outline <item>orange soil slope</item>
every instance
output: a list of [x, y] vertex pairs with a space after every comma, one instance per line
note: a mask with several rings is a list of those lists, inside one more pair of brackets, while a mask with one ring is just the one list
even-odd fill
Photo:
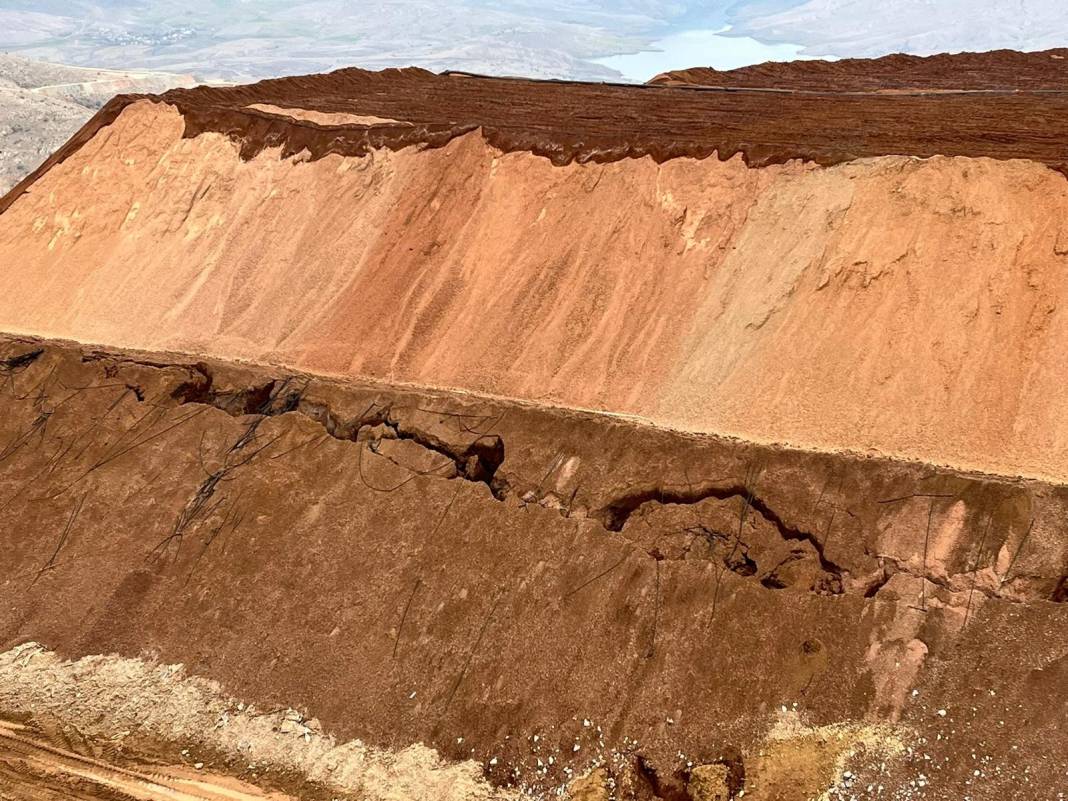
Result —
[[[756, 168], [740, 159], [642, 158], [559, 166], [522, 150], [504, 154], [473, 131], [437, 148], [373, 148], [365, 155], [289, 156], [269, 147], [244, 160], [240, 132], [191, 131], [174, 105], [144, 101], [131, 104], [83, 146], [42, 174], [0, 214], [0, 261], [5, 267], [6, 290], [0, 298], [0, 329], [121, 346], [277, 362], [325, 373], [374, 377], [638, 415], [676, 426], [816, 449], [873, 451], [994, 472], [1068, 478], [1064, 303], [1068, 278], [1068, 187], [1062, 174], [1031, 160], [886, 156], [823, 167], [796, 161]], [[332, 132], [311, 122], [290, 120], [302, 131]], [[392, 118], [384, 106], [352, 110]]]

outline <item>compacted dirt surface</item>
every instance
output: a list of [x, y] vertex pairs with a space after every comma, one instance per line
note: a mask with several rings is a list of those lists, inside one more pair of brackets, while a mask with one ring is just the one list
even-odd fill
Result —
[[[776, 86], [743, 90], [526, 82], [420, 71], [346, 71], [250, 85], [119, 97], [0, 204], [0, 798], [359, 799], [429, 801], [568, 797], [576, 801], [1063, 801], [1068, 790], [1068, 99], [1053, 85], [1064, 74], [1059, 53], [901, 61], [899, 79], [861, 80], [864, 66], [836, 66], [826, 91], [808, 91], [815, 67], [777, 68]], [[893, 72], [898, 61], [875, 61], [869, 75]]]
[[287, 797], [276, 793], [265, 793], [252, 786], [239, 784], [230, 779], [201, 774], [197, 771], [177, 770], [159, 766], [152, 768], [121, 767], [108, 760], [95, 758], [56, 746], [39, 732], [27, 726], [0, 720], [0, 798], [22, 801], [40, 801], [66, 799], [73, 801], [100, 801], [106, 799], [140, 799], [144, 801], [257, 801], [286, 801]]
[[[63, 715], [136, 745], [138, 736], [174, 742], [171, 763], [191, 744], [242, 759], [240, 733], [213, 740], [237, 724], [179, 686], [123, 692], [121, 683], [174, 663], [277, 716], [270, 731], [287, 732], [283, 709], [299, 709], [327, 733], [389, 751], [422, 742], [449, 759], [475, 761], [501, 792], [554, 793], [598, 768], [622, 798], [683, 798], [697, 768], [723, 772], [728, 792], [751, 798], [814, 798], [829, 790], [856, 798], [1056, 798], [1068, 772], [1063, 741], [1068, 499], [1060, 487], [882, 460], [802, 453], [671, 432], [624, 420], [449, 393], [362, 384], [160, 355], [103, 352], [54, 343], [10, 340], [4, 346], [0, 521], [9, 550], [0, 571], [0, 649], [45, 642], [61, 657], [113, 653], [150, 664], [122, 670], [100, 689], [90, 681], [102, 664], [33, 669], [38, 652], [13, 652], [0, 676], [0, 705], [6, 713]], [[176, 729], [174, 706], [200, 712], [206, 723]], [[304, 728], [289, 724], [289, 740], [300, 753]], [[362, 782], [356, 797], [389, 797]]]
[[896, 54], [874, 59], [843, 59], [836, 61], [771, 62], [725, 71], [699, 67], [662, 73], [650, 80], [650, 84], [672, 86], [686, 85], [824, 92], [1015, 92], [1024, 91], [1057, 92], [1068, 91], [1068, 47], [1038, 52], [1022, 52], [1007, 50], [976, 53], [940, 54], [926, 57]]

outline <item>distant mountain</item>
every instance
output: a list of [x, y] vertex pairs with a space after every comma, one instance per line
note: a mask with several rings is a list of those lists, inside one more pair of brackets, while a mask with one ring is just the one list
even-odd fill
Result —
[[155, 69], [195, 73], [202, 78], [232, 80], [324, 71], [352, 65], [373, 69], [416, 65], [436, 71], [451, 69], [542, 77], [616, 78], [617, 72], [592, 62], [593, 58], [640, 49], [663, 32], [687, 5], [673, 0], [543, 0], [533, 3], [520, 0], [382, 0], [361, 4], [345, 0], [156, 0], [150, 3], [114, 0], [5, 0], [0, 9], [0, 49], [17, 50], [28, 56], [97, 67], [122, 68], [129, 64]]
[[808, 0], [783, 9], [784, 2], [754, 1], [741, 3], [732, 11], [733, 34], [747, 35], [766, 42], [785, 42], [804, 45], [809, 55], [868, 57], [898, 52], [926, 55], [942, 52], [983, 51], [999, 49], [1040, 50], [1064, 46], [1068, 41], [1068, 11], [1063, 0], [869, 0]]
[[436, 72], [451, 69], [498, 75], [619, 81], [621, 69], [611, 58], [647, 52], [651, 68], [636, 76], [640, 81], [680, 65], [677, 60], [656, 61], [658, 52], [681, 47], [680, 35], [724, 33], [736, 42], [708, 36], [705, 57], [700, 53], [693, 66], [725, 63], [715, 57], [750, 37], [752, 63], [768, 59], [766, 45], [789, 45], [805, 56], [867, 57], [899, 52], [921, 55], [968, 50], [1039, 50], [1068, 45], [1068, 15], [1061, 0], [539, 0], [260, 0], [0, 0], [0, 50], [57, 62], [115, 69], [138, 68], [195, 74], [199, 79], [237, 81], [327, 71], [352, 65], [370, 69], [416, 65]]
[[0, 53], [0, 196], [31, 171], [82, 126], [94, 112], [115, 94], [129, 92], [155, 93], [178, 86], [189, 86], [195, 83], [192, 76], [165, 73], [95, 70], [56, 65]]

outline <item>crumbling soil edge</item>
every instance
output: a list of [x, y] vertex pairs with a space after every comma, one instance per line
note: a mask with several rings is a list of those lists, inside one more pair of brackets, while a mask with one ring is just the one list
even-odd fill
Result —
[[[739, 155], [752, 169], [799, 160], [827, 167], [861, 158], [894, 155], [929, 157], [936, 155], [1033, 159], [1068, 176], [1068, 162], [1047, 144], [1032, 143], [1035, 152], [1026, 152], [1024, 129], [1017, 130], [1019, 141], [1004, 132], [997, 141], [968, 134], [970, 144], [953, 143], [953, 128], [946, 128], [944, 146], [906, 145], [908, 130], [899, 143], [883, 129], [883, 140], [834, 141], [827, 130], [809, 127], [793, 142], [759, 140], [740, 121], [700, 134], [649, 136], [557, 130], [518, 117], [495, 121], [470, 112], [467, 121], [426, 121], [399, 119], [397, 124], [327, 125], [273, 115], [247, 106], [257, 102], [274, 102], [283, 94], [312, 85], [317, 80], [343, 84], [354, 100], [363, 81], [379, 81], [379, 93], [393, 84], [399, 97], [408, 82], [423, 81], [422, 91], [432, 93], [434, 84], [451, 90], [467, 81], [522, 88], [538, 94], [557, 91], [627, 93], [633, 99], [669, 92], [681, 107], [697, 93], [727, 93], [740, 96], [809, 95], [828, 104], [849, 99], [877, 104], [882, 115], [903, 111], [889, 104], [909, 98], [932, 104], [953, 94], [887, 94], [876, 92], [811, 92], [779, 87], [637, 85], [492, 77], [458, 72], [435, 74], [415, 68], [374, 73], [349, 68], [322, 75], [271, 79], [243, 87], [176, 89], [159, 95], [129, 94], [116, 96], [46, 161], [0, 199], [1, 215], [51, 168], [62, 163], [117, 118], [126, 107], [141, 100], [175, 105], [185, 120], [184, 139], [208, 132], [223, 133], [239, 146], [241, 158], [247, 161], [265, 149], [279, 147], [283, 158], [306, 151], [312, 161], [328, 155], [361, 156], [379, 147], [396, 151], [411, 146], [436, 148], [476, 129], [489, 144], [503, 152], [528, 152], [560, 166], [576, 161], [602, 163], [649, 156], [659, 163], [681, 157], [701, 159], [717, 156], [722, 162]], [[964, 93], [1003, 97], [1012, 102], [1033, 94], [1035, 104], [1058, 92], [1021, 91]], [[1007, 106], [986, 112], [994, 117], [1017, 118], [1021, 111]], [[760, 121], [748, 120], [750, 128]]]
[[[296, 413], [317, 423], [324, 435], [360, 447], [360, 479], [369, 489], [388, 492], [398, 487], [374, 487], [364, 474], [366, 458], [392, 459], [378, 452], [383, 439], [406, 440], [445, 460], [427, 471], [412, 474], [403, 483], [419, 475], [441, 480], [462, 480], [482, 485], [495, 501], [519, 505], [541, 505], [551, 494], [536, 483], [498, 474], [506, 458], [506, 443], [500, 435], [474, 430], [472, 441], [461, 447], [443, 440], [394, 414], [392, 406], [373, 403], [358, 415], [344, 419], [327, 405], [306, 400], [304, 394], [317, 376], [292, 372], [235, 390], [217, 390], [212, 366], [204, 361], [171, 363], [159, 354], [146, 358], [127, 352], [81, 348], [83, 361], [108, 359], [162, 369], [178, 366], [188, 371], [191, 378], [173, 392], [177, 404], [214, 408], [234, 417], [248, 419], [246, 431], [232, 444], [221, 467], [202, 482], [175, 523], [173, 532], [162, 545], [180, 541], [185, 529], [199, 518], [219, 483], [227, 479], [230, 473], [255, 458], [266, 446], [244, 449], [255, 440], [257, 428], [269, 417]], [[756, 479], [744, 481], [713, 481], [682, 486], [663, 484], [638, 488], [623, 488], [587, 514], [584, 510], [579, 516], [593, 520], [607, 533], [622, 533], [632, 515], [657, 506], [694, 505], [710, 499], [740, 501], [738, 532], [733, 535], [732, 556], [741, 546], [741, 527], [749, 513], [757, 513], [786, 542], [799, 542], [812, 547], [822, 571], [822, 580], [810, 590], [820, 595], [862, 594], [866, 599], [874, 599], [896, 573], [921, 578], [951, 594], [970, 596], [975, 591], [986, 597], [1021, 604], [1068, 601], [1068, 595], [1062, 589], [1068, 576], [1062, 576], [1052, 594], [1007, 587], [1007, 576], [994, 588], [977, 585], [975, 569], [945, 576], [927, 567], [920, 569], [886, 554], [874, 554], [880, 569], [875, 576], [851, 576], [849, 570], [827, 558], [820, 534], [790, 524], [757, 492]], [[26, 366], [43, 353], [39, 339], [8, 338], [32, 346], [3, 364], [5, 371]], [[571, 505], [558, 505], [558, 513], [567, 519], [573, 516]], [[658, 562], [665, 556], [654, 547], [643, 552]], [[973, 580], [967, 590], [953, 584], [969, 576]], [[145, 394], [136, 386], [128, 387], [141, 401]], [[783, 587], [762, 580], [763, 587], [776, 590]], [[632, 425], [647, 426], [643, 421], [632, 421]], [[378, 382], [368, 382], [373, 386], [390, 387]], [[411, 472], [405, 464], [393, 463]]]
[[199, 364], [209, 367], [213, 363], [225, 363], [270, 371], [282, 376], [304, 381], [313, 380], [344, 384], [357, 387], [422, 391], [444, 396], [461, 396], [533, 409], [553, 409], [567, 414], [594, 419], [609, 419], [644, 428], [667, 432], [687, 439], [737, 445], [748, 444], [788, 453], [837, 456], [852, 462], [879, 463], [918, 466], [950, 472], [962, 478], [1017, 486], [1040, 485], [1068, 489], [1068, 482], [1058, 477], [1035, 473], [1012, 475], [988, 471], [976, 466], [924, 460], [899, 454], [841, 448], [826, 449], [785, 441], [750, 438], [723, 432], [693, 430], [636, 414], [518, 398], [451, 386], [387, 380], [366, 376], [357, 377], [328, 371], [312, 372], [280, 362], [239, 358], [205, 357], [201, 354], [183, 351], [147, 351], [138, 347], [72, 340], [27, 332], [0, 332], [0, 341], [19, 342], [31, 346], [48, 345], [79, 349], [103, 358], [155, 367], [182, 367], [195, 370]]

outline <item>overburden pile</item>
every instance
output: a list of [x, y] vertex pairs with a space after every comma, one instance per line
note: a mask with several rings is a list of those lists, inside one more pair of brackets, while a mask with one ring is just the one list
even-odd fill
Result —
[[1068, 779], [1063, 719], [1068, 711], [1068, 493], [1065, 282], [1068, 247], [1064, 62], [1057, 54], [997, 54], [679, 73], [644, 87], [538, 82], [411, 70], [339, 73], [118, 98], [0, 203], [0, 331], [0, 768], [0, 777], [31, 799], [137, 797], [149, 784], [245, 797], [467, 799], [570, 796], [575, 799], [1053, 799]]

